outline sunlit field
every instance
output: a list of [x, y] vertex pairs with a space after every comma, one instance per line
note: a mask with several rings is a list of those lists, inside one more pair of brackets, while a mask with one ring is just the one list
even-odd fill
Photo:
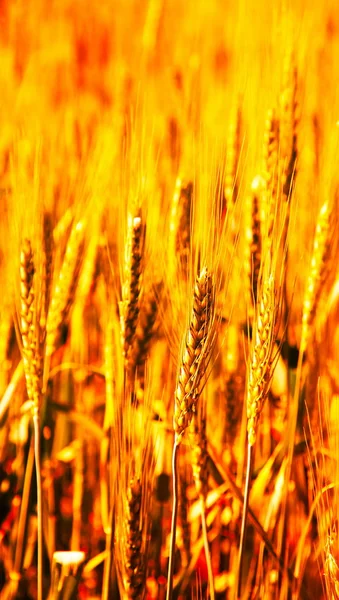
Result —
[[0, 600], [303, 600], [339, 599], [339, 89], [339, 8], [337, 0], [238, 0], [0, 0]]

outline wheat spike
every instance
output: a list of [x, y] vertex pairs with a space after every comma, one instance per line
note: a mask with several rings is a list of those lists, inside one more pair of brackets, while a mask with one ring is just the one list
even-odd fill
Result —
[[43, 269], [42, 284], [43, 288], [42, 295], [43, 301], [42, 305], [41, 324], [45, 328], [46, 323], [50, 298], [53, 268], [52, 266], [53, 262], [53, 250], [54, 246], [53, 235], [53, 227], [51, 214], [45, 211], [43, 218]]
[[57, 282], [52, 294], [50, 306], [47, 319], [46, 332], [47, 330], [46, 345], [46, 356], [51, 356], [56, 348], [60, 327], [68, 318], [70, 309], [72, 305], [79, 277], [83, 255], [84, 243], [84, 222], [78, 222], [73, 228], [67, 245], [65, 254]]
[[252, 293], [253, 301], [256, 302], [261, 261], [261, 229], [260, 206], [260, 195], [262, 195], [263, 190], [261, 177], [257, 177], [253, 180], [251, 192], [247, 205], [249, 226], [247, 228], [247, 239], [249, 247], [249, 268], [248, 268]]
[[40, 359], [39, 339], [37, 331], [36, 316], [36, 307], [34, 289], [34, 271], [33, 254], [30, 241], [25, 239], [22, 246], [20, 256], [20, 295], [21, 301], [20, 324], [21, 335], [23, 351], [23, 361], [27, 390], [28, 397], [36, 407], [39, 406], [40, 400], [41, 357]]
[[123, 554], [120, 566], [122, 579], [122, 585], [126, 598], [143, 598], [145, 593], [146, 572], [145, 557], [143, 554], [143, 540], [141, 516], [142, 500], [142, 485], [140, 479], [136, 478], [132, 478], [129, 483], [125, 503], [125, 520], [123, 526]]
[[175, 259], [172, 261], [173, 267], [179, 266], [181, 276], [187, 277], [188, 268], [191, 245], [191, 223], [193, 192], [193, 183], [184, 181], [179, 177], [176, 181], [175, 192], [173, 198], [170, 225], [169, 237], [170, 255]]
[[126, 358], [133, 341], [135, 334], [139, 310], [139, 301], [141, 282], [141, 266], [144, 236], [144, 229], [141, 215], [130, 219], [129, 225], [128, 238], [125, 266], [125, 279], [122, 291], [122, 301], [120, 304], [121, 326], [123, 350]]
[[228, 131], [226, 150], [225, 188], [225, 198], [227, 207], [232, 207], [236, 200], [238, 192], [237, 177], [241, 149], [242, 117], [240, 108], [237, 108], [234, 115], [232, 116]]
[[273, 339], [276, 312], [274, 279], [272, 273], [264, 279], [258, 300], [255, 323], [252, 334], [253, 344], [250, 360], [248, 379], [247, 404], [247, 417], [248, 421], [247, 426], [249, 445], [251, 446], [255, 445], [257, 424], [266, 398], [268, 393], [271, 374], [272, 354], [274, 338]]
[[278, 172], [279, 168], [278, 161], [279, 129], [279, 122], [273, 110], [269, 110], [267, 116], [265, 126], [263, 149], [263, 176], [265, 183], [265, 205], [261, 216], [266, 220], [267, 239], [271, 238], [273, 230], [276, 203], [278, 198]]
[[208, 468], [207, 458], [208, 460], [207, 448], [206, 425], [206, 420], [204, 416], [200, 414], [194, 414], [190, 426], [190, 435], [192, 463], [193, 478], [198, 496], [203, 496], [205, 499], [207, 492]]
[[155, 322], [156, 322], [158, 306], [158, 294], [156, 290], [160, 290], [162, 284], [158, 284], [145, 295], [139, 313], [139, 320], [128, 358], [128, 367], [133, 372], [137, 366], [142, 366], [145, 362], [150, 348]]
[[294, 63], [293, 57], [288, 56], [286, 60], [284, 78], [283, 90], [281, 96], [280, 140], [281, 173], [283, 194], [286, 199], [290, 197], [294, 180], [295, 182], [296, 166], [298, 151], [297, 145], [298, 139], [298, 124], [299, 120], [297, 95], [298, 91], [298, 78], [297, 69]]
[[328, 271], [329, 261], [329, 255], [331, 244], [330, 236], [331, 230], [331, 215], [328, 203], [326, 201], [321, 208], [318, 217], [314, 240], [310, 271], [307, 282], [303, 305], [302, 324], [302, 336], [301, 349], [303, 352], [306, 348], [309, 335], [309, 331], [313, 323], [323, 284]]
[[190, 325], [188, 330], [179, 373], [175, 395], [174, 424], [174, 429], [178, 443], [190, 423], [192, 418], [194, 409], [199, 396], [199, 386], [202, 378], [205, 372], [206, 363], [211, 351], [211, 341], [210, 336], [213, 317], [214, 293], [212, 275], [208, 272], [207, 268], [203, 268], [200, 272], [196, 279], [194, 290], [193, 307]]

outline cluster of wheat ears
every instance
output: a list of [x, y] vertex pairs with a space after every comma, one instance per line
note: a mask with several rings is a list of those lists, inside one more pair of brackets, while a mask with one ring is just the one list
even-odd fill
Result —
[[2, 600], [155, 599], [212, 598], [285, 600], [339, 598], [339, 279], [338, 264], [339, 18], [337, 0], [314, 3], [309, 0], [261, 0], [111, 0], [89, 3], [84, 0], [0, 0], [0, 273], [0, 596]]

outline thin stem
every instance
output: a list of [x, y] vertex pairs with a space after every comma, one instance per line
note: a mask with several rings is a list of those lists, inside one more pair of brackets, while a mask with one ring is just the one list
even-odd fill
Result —
[[10, 382], [7, 387], [5, 392], [0, 402], [0, 421], [1, 421], [6, 411], [15, 392], [17, 387], [24, 375], [23, 361], [21, 360], [18, 364], [13, 374]]
[[[19, 520], [17, 532], [17, 537], [13, 572], [14, 576], [11, 577], [12, 584], [11, 588], [16, 590], [22, 573], [24, 543], [27, 527], [27, 517], [30, 503], [32, 482], [34, 466], [34, 451], [33, 438], [31, 441], [26, 464], [23, 490], [22, 494]], [[9, 597], [14, 598], [16, 597], [16, 591]]]
[[104, 567], [103, 581], [102, 592], [101, 600], [109, 600], [111, 592], [112, 582], [112, 576], [113, 554], [114, 548], [114, 535], [113, 530], [114, 526], [115, 516], [114, 510], [111, 510], [111, 525], [108, 532], [106, 534], [106, 541]]
[[173, 491], [172, 521], [171, 524], [171, 535], [169, 559], [166, 600], [172, 600], [173, 588], [174, 561], [176, 537], [176, 527], [178, 507], [179, 488], [178, 467], [178, 463], [177, 459], [179, 446], [178, 445], [177, 436], [175, 436], [173, 448], [172, 463]]
[[42, 507], [42, 490], [41, 467], [40, 438], [40, 420], [38, 407], [36, 406], [33, 413], [34, 437], [34, 449], [36, 472], [37, 494], [37, 512], [38, 534], [38, 566], [37, 570], [38, 588], [38, 600], [43, 600], [43, 581], [42, 576], [43, 554], [43, 530]]
[[237, 576], [238, 574], [237, 598], [241, 598], [242, 570], [243, 566], [244, 550], [244, 545], [246, 536], [249, 502], [250, 484], [251, 480], [253, 451], [253, 447], [248, 443], [247, 463], [246, 470], [246, 476], [244, 496], [244, 501], [242, 517], [239, 550], [239, 558]]
[[204, 547], [206, 563], [208, 576], [209, 587], [210, 599], [213, 600], [215, 599], [214, 581], [212, 568], [211, 557], [208, 540], [208, 535], [206, 519], [206, 506], [205, 499], [202, 494], [200, 498], [201, 508], [201, 515], [202, 531]]
[[[219, 485], [223, 484], [227, 481], [236, 498], [244, 505], [244, 498], [240, 490], [235, 483], [232, 476], [226, 467], [222, 463], [217, 453], [211, 444], [209, 442], [208, 449], [211, 472], [215, 472], [216, 480]], [[250, 506], [248, 506], [248, 516], [256, 530], [256, 531], [263, 541], [268, 551], [276, 562], [280, 572], [283, 573], [286, 571], [283, 560], [278, 556], [267, 534]], [[292, 584], [294, 580], [293, 572], [289, 569], [287, 569], [287, 573], [289, 581]]]

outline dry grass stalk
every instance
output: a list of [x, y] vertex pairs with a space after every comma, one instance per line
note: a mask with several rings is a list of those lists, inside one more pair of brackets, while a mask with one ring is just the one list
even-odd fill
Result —
[[326, 201], [321, 208], [318, 217], [313, 246], [313, 250], [309, 275], [307, 281], [303, 304], [302, 323], [301, 346], [301, 352], [306, 350], [310, 329], [313, 324], [319, 299], [322, 291], [322, 287], [329, 269], [329, 256], [331, 245], [331, 214], [329, 205]]
[[271, 377], [272, 355], [274, 342], [275, 324], [277, 308], [276, 303], [274, 278], [272, 273], [269, 273], [262, 282], [262, 286], [259, 293], [255, 319], [252, 335], [252, 347], [249, 366], [248, 379], [247, 402], [247, 417], [248, 421], [247, 426], [249, 446], [254, 446], [256, 439], [256, 435], [257, 425], [269, 388]]
[[206, 370], [206, 364], [210, 355], [212, 342], [211, 333], [214, 315], [213, 311], [214, 305], [214, 292], [212, 276], [205, 267], [200, 272], [196, 279], [194, 290], [193, 305], [191, 321], [187, 335], [180, 368], [175, 395], [174, 422], [174, 429], [177, 443], [179, 443], [193, 416], [194, 409], [198, 399], [200, 391], [199, 387]]
[[144, 239], [144, 225], [141, 216], [139, 215], [129, 219], [128, 239], [126, 249], [125, 272], [125, 279], [122, 290], [122, 302], [120, 303], [121, 325], [123, 351], [126, 358], [134, 339], [139, 311], [139, 300], [141, 285], [141, 274]]
[[81, 220], [72, 229], [68, 242], [64, 258], [56, 284], [52, 294], [47, 320], [46, 330], [47, 334], [46, 339], [46, 356], [50, 357], [56, 348], [61, 327], [68, 319], [69, 314], [74, 298], [80, 273], [84, 244], [84, 224]]

